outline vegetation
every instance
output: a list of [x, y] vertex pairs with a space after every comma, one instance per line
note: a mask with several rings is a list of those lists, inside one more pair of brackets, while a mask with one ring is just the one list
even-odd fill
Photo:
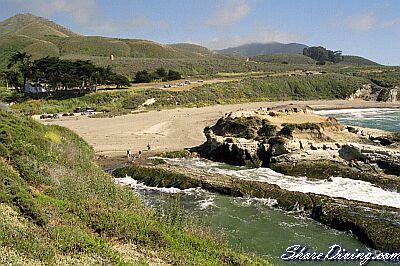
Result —
[[167, 72], [164, 68], [160, 67], [162, 68], [158, 68], [152, 73], [150, 73], [146, 70], [138, 71], [135, 76], [133, 82], [136, 83], [149, 83], [155, 80], [169, 81], [182, 79], [182, 75], [178, 71], [170, 70]]
[[299, 54], [265, 54], [267, 55], [262, 55], [251, 57], [250, 60], [258, 62], [278, 63], [285, 64], [295, 64], [300, 65], [304, 64], [306, 65], [311, 64], [315, 64], [315, 60], [309, 57]]
[[316, 47], [312, 47], [304, 48], [303, 53], [303, 55], [307, 56], [317, 61], [317, 64], [323, 65], [326, 62], [338, 63], [343, 60], [341, 51], [332, 51], [320, 46]]
[[365, 66], [380, 66], [379, 64], [375, 62], [365, 58], [358, 56], [344, 55], [342, 56], [343, 60], [341, 63], [346, 65]]
[[6, 81], [12, 86], [16, 88], [24, 88], [28, 81], [36, 83], [37, 81], [49, 91], [64, 90], [78, 88], [82, 90], [89, 90], [99, 85], [109, 85], [114, 84], [118, 87], [123, 86], [129, 86], [130, 82], [126, 77], [113, 73], [110, 68], [103, 68], [94, 66], [90, 61], [70, 61], [57, 58], [53, 58], [47, 57], [31, 61], [31, 56], [25, 53], [17, 52], [11, 57], [10, 62], [6, 68], [10, 69], [3, 74]]
[[0, 255], [2, 263], [7, 264], [64, 264], [68, 265], [85, 264], [117, 264], [121, 265], [138, 264], [150, 261], [185, 265], [202, 264], [267, 264], [266, 261], [248, 256], [231, 250], [223, 243], [194, 225], [189, 226], [180, 219], [170, 219], [171, 215], [176, 216], [176, 212], [171, 213], [169, 208], [160, 214], [146, 208], [130, 189], [114, 184], [112, 178], [93, 163], [94, 153], [87, 143], [67, 129], [56, 126], [44, 126], [28, 118], [0, 111], [0, 228]]
[[174, 151], [164, 152], [160, 154], [161, 157], [166, 158], [186, 158], [190, 156], [190, 155], [189, 151], [185, 150], [180, 150], [178, 151]]
[[395, 86], [399, 86], [400, 84], [400, 69], [398, 68], [389, 68], [387, 69], [378, 69], [370, 71], [355, 71], [352, 73], [354, 76], [358, 76], [362, 77], [367, 78], [377, 85], [382, 87], [391, 88]]
[[353, 93], [363, 85], [369, 82], [367, 79], [339, 74], [321, 74], [323, 75], [272, 77], [246, 78], [240, 81], [229, 82], [204, 85], [195, 89], [183, 91], [168, 91], [157, 89], [153, 89], [129, 91], [104, 92], [86, 95], [81, 97], [62, 100], [56, 100], [52, 99], [44, 100], [28, 100], [13, 105], [13, 109], [26, 113], [37, 113], [71, 112], [78, 106], [83, 108], [88, 107], [92, 107], [99, 111], [103, 111], [108, 112], [118, 110], [137, 110], [148, 99], [154, 98], [156, 103], [146, 108], [160, 108], [182, 106], [192, 107], [195, 106], [202, 106], [214, 104], [224, 104], [255, 101], [302, 100], [331, 99], [344, 99]]

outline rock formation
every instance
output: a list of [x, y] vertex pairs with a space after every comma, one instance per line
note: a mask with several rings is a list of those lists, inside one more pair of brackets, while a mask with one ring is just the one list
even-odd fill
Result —
[[397, 101], [398, 87], [396, 86], [392, 88], [385, 88], [374, 85], [374, 86], [370, 84], [365, 84], [367, 85], [364, 85], [358, 90], [349, 97], [348, 100], [354, 100], [359, 99], [367, 101], [376, 101], [391, 102], [395, 102]]
[[206, 158], [235, 165], [254, 167], [269, 167], [284, 174], [322, 179], [331, 176], [339, 176], [367, 181], [382, 187], [400, 191], [400, 135], [377, 130], [360, 128], [341, 125], [336, 119], [319, 116], [313, 113], [309, 107], [289, 105], [277, 107], [273, 109], [262, 109], [255, 111], [243, 111], [229, 114], [222, 118], [214, 125], [204, 130], [207, 140], [204, 144], [195, 149], [200, 155]]

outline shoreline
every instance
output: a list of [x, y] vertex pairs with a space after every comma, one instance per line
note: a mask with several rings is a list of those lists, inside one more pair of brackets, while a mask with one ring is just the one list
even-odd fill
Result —
[[86, 117], [62, 118], [58, 120], [41, 121], [45, 124], [64, 126], [74, 131], [89, 143], [94, 149], [96, 154], [113, 157], [118, 156], [122, 156], [126, 154], [127, 149], [131, 149], [134, 155], [140, 151], [145, 152], [149, 143], [151, 147], [150, 152], [160, 152], [180, 150], [200, 145], [205, 141], [203, 130], [205, 127], [215, 123], [220, 117], [228, 113], [243, 110], [253, 110], [263, 107], [271, 107], [292, 104], [308, 105], [317, 111], [324, 110], [356, 109], [377, 108], [400, 108], [400, 102], [391, 103], [341, 100], [316, 100], [314, 101], [292, 101], [270, 102], [259, 102], [225, 105], [217, 105], [195, 108], [180, 108], [156, 110], [107, 118], [92, 118]]

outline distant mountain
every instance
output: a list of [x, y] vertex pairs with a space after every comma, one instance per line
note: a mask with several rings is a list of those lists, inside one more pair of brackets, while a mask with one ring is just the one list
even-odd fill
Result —
[[248, 56], [248, 57], [260, 55], [271, 54], [303, 54], [303, 49], [309, 47], [305, 45], [297, 43], [291, 43], [287, 44], [276, 42], [272, 42], [270, 43], [255, 43], [245, 44], [240, 46], [228, 48], [215, 51], [221, 54], [231, 54], [235, 55]]

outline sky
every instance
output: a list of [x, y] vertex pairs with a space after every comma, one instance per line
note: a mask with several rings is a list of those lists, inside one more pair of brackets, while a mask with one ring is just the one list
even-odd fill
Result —
[[345, 54], [360, 55], [386, 65], [400, 65], [400, 0], [0, 0], [0, 21], [18, 13], [30, 13], [50, 19], [78, 33], [86, 35], [96, 35], [125, 38], [146, 39], [164, 43], [190, 42], [202, 45], [212, 49], [220, 49], [253, 42], [297, 42], [312, 46], [323, 46], [333, 50], [341, 50]]

